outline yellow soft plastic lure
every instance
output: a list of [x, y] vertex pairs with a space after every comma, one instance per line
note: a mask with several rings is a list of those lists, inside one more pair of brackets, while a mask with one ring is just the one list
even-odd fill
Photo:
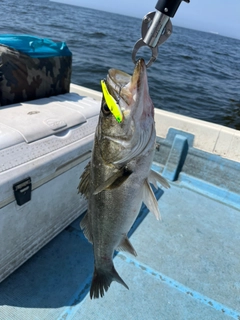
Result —
[[106, 103], [109, 109], [116, 119], [118, 123], [122, 122], [123, 116], [123, 115], [119, 106], [116, 101], [111, 95], [108, 90], [106, 84], [104, 80], [101, 80], [101, 84], [104, 98], [105, 98]]

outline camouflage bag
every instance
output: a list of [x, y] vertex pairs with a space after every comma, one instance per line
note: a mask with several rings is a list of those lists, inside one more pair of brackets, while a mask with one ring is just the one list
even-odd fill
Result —
[[12, 104], [65, 93], [69, 92], [71, 78], [72, 62], [72, 55], [65, 43], [57, 42], [47, 39], [42, 39], [31, 36], [0, 35], [0, 106]]

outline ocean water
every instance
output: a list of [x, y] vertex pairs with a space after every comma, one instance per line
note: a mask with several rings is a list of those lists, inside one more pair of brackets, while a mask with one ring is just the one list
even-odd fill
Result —
[[[175, 26], [172, 18], [173, 34], [159, 49], [159, 55], [157, 60], [148, 70], [148, 74], [150, 93], [155, 107], [188, 116], [220, 124], [240, 130], [240, 40], [229, 38], [214, 34], [187, 29]], [[105, 78], [109, 68], [117, 68], [131, 74], [134, 67], [131, 58], [131, 54], [134, 44], [140, 37], [141, 19], [74, 6], [43, 0], [39, 1], [25, 0], [1, 0], [1, 7], [2, 17], [0, 23], [0, 33], [7, 33], [30, 34], [66, 42], [73, 54], [72, 82], [81, 85], [100, 91], [100, 80]], [[146, 48], [140, 51], [138, 57], [150, 58], [150, 50]], [[155, 8], [149, 8], [150, 12]]]

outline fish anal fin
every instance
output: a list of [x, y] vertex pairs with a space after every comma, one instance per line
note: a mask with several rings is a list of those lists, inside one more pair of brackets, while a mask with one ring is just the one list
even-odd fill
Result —
[[135, 250], [127, 236], [125, 235], [117, 248], [117, 251], [124, 251], [128, 252], [133, 255], [136, 256], [137, 256], [137, 254]]
[[128, 289], [129, 289], [125, 282], [122, 279], [117, 272], [113, 265], [112, 264], [112, 268], [110, 270], [98, 269], [95, 267], [92, 281], [90, 291], [90, 298], [96, 298], [103, 297], [105, 292], [107, 292], [113, 280], [121, 284]]
[[151, 212], [154, 214], [157, 220], [161, 219], [160, 213], [157, 200], [156, 199], [151, 187], [150, 186], [148, 181], [146, 179], [144, 183], [143, 196], [143, 201], [149, 210]]
[[80, 193], [86, 197], [86, 199], [88, 199], [89, 193], [89, 187], [90, 173], [91, 161], [89, 161], [89, 162], [85, 168], [80, 178], [81, 179], [79, 184], [78, 187], [78, 193]]
[[157, 172], [153, 170], [150, 170], [150, 172], [148, 178], [149, 182], [153, 184], [156, 189], [158, 189], [157, 182], [161, 184], [162, 186], [166, 188], [170, 188], [170, 186], [166, 179], [163, 177]]
[[88, 211], [83, 218], [80, 223], [80, 227], [82, 230], [85, 236], [90, 243], [93, 243], [92, 231], [89, 223], [88, 216]]
[[97, 187], [93, 193], [95, 195], [103, 191], [104, 190], [111, 190], [120, 187], [128, 178], [132, 173], [132, 171], [131, 171], [124, 167], [125, 168], [123, 168], [119, 170], [115, 173], [108, 179], [99, 186]]

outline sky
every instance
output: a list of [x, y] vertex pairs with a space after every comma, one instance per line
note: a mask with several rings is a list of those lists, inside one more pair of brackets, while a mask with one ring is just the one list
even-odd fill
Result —
[[[178, 26], [209, 32], [216, 32], [222, 35], [240, 39], [240, 0], [190, 0], [189, 4], [183, 1], [172, 20], [172, 24]], [[155, 11], [155, 6], [158, 0], [148, 0], [144, 1], [140, 0], [118, 0], [120, 1], [106, 0], [102, 1], [96, 0], [54, 0], [56, 1], [106, 11], [113, 12], [130, 16], [141, 18], [150, 11]]]

